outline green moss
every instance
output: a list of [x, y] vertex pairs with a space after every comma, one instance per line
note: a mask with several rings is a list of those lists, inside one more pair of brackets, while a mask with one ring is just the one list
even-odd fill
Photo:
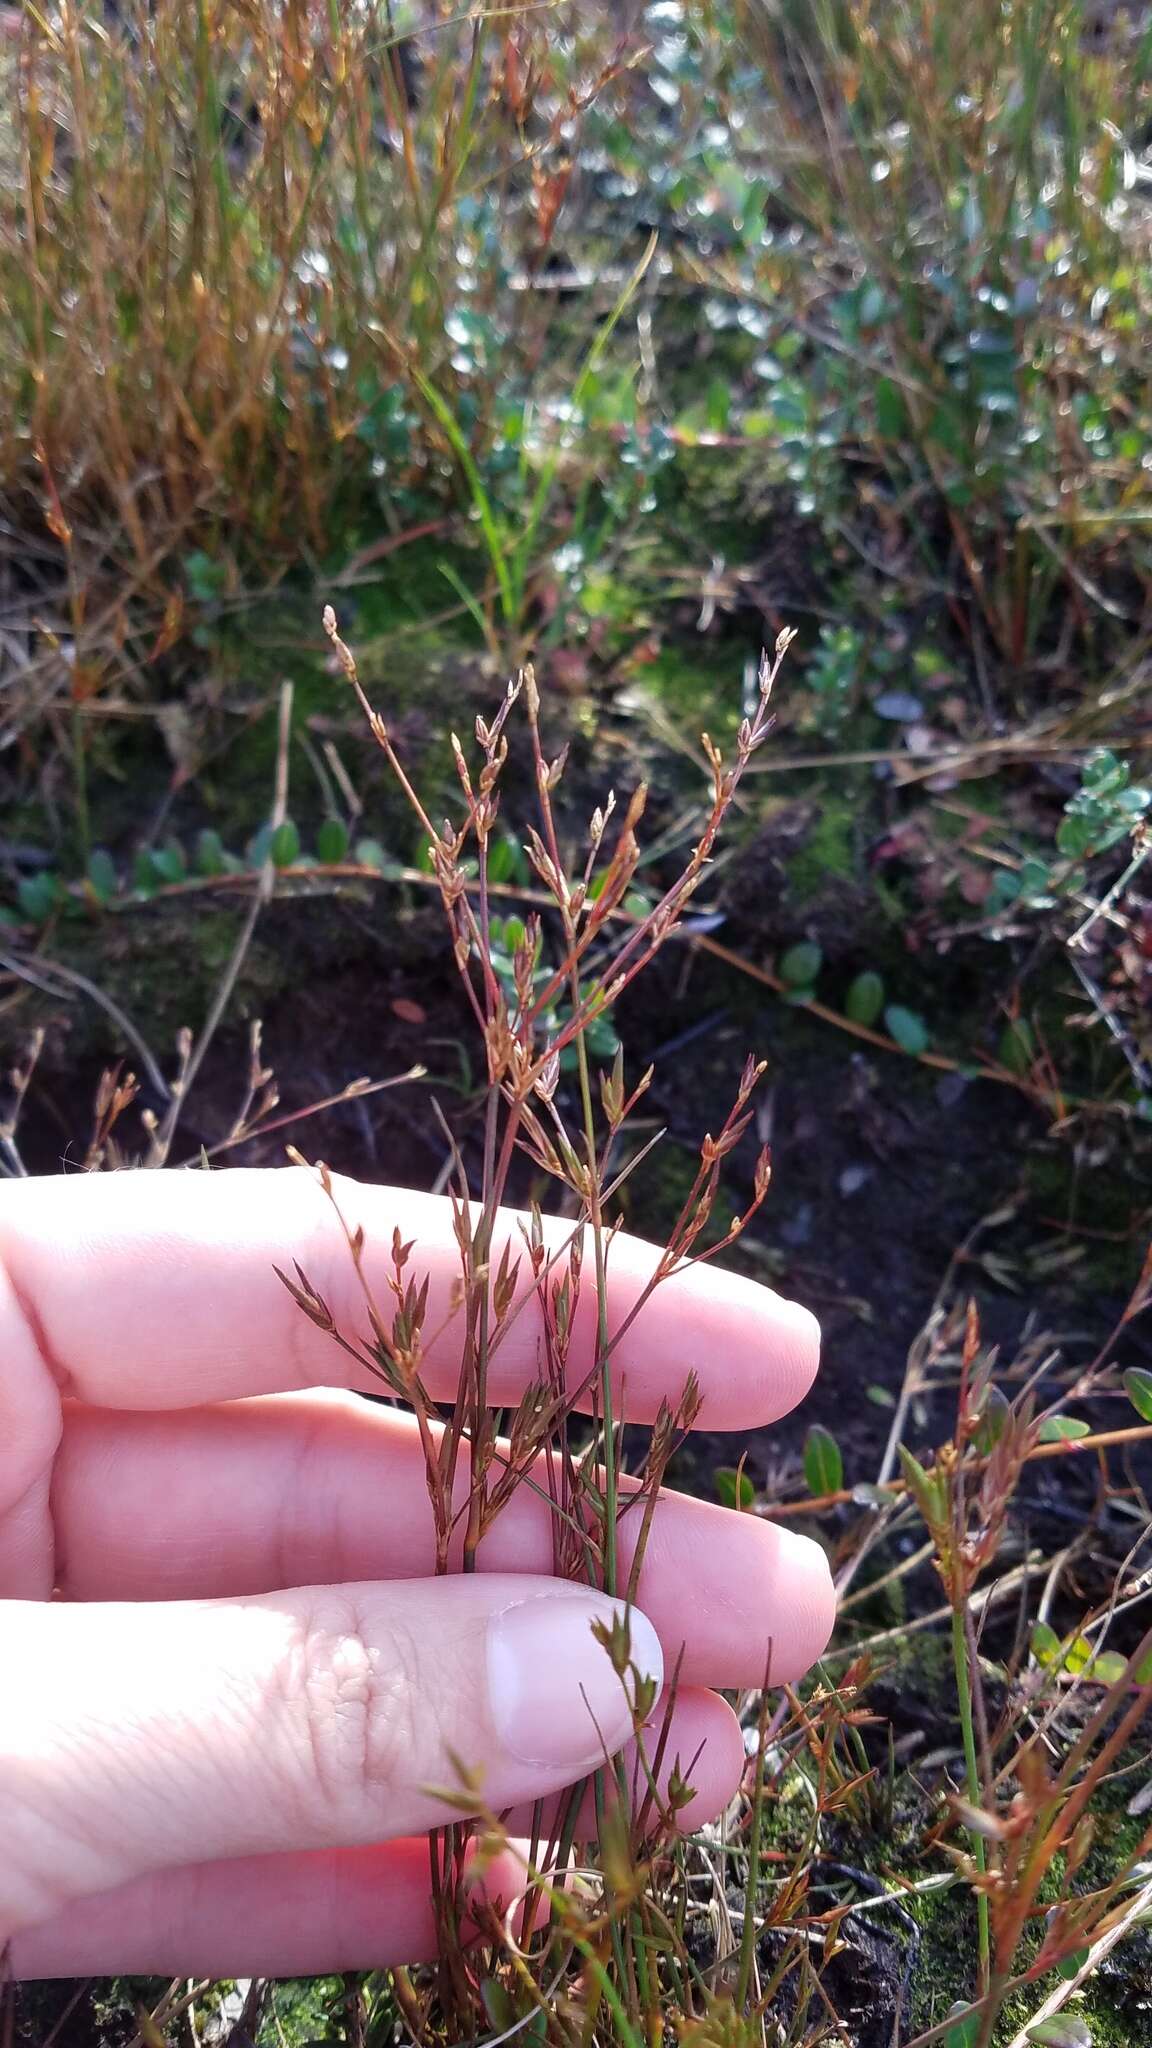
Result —
[[[340, 745], [355, 786], [369, 796], [371, 808], [361, 827], [407, 857], [412, 850], [413, 823], [406, 801], [387, 773], [369, 734], [353, 721], [347, 684], [333, 674], [320, 624], [323, 590], [304, 598], [290, 592], [221, 631], [212, 644], [212, 663], [222, 695], [232, 703], [265, 703], [262, 713], [232, 737], [197, 777], [196, 793], [205, 814], [231, 850], [239, 851], [267, 817], [275, 782], [280, 684], [287, 678], [293, 685], [293, 731], [297, 739], [312, 727], [328, 730], [346, 720], [352, 727], [352, 743]], [[461, 632], [427, 628], [421, 621], [432, 612], [426, 576], [413, 564], [411, 591], [402, 591], [391, 581], [359, 588], [340, 615], [341, 626], [353, 648], [365, 687], [390, 723], [408, 722], [404, 736], [409, 752], [417, 748], [421, 789], [434, 807], [455, 788], [448, 735], [450, 722], [469, 723], [470, 684], [475, 679], [477, 632], [466, 618]], [[323, 810], [314, 768], [299, 743], [292, 747], [289, 808], [301, 824]], [[437, 602], [442, 610], [451, 593], [437, 576]]]
[[[699, 1163], [698, 1154], [666, 1137], [648, 1156], [629, 1178], [621, 1192], [621, 1207], [629, 1230], [655, 1241], [663, 1241], [674, 1226], [690, 1193]], [[713, 1241], [723, 1233], [735, 1212], [732, 1196], [722, 1186], [715, 1205], [713, 1223], [704, 1234], [701, 1244]]]
[[259, 2048], [306, 2048], [306, 2044], [322, 2042], [338, 2043], [347, 2040], [347, 1988], [342, 1978], [330, 1976], [321, 1978], [281, 1980], [272, 1987], [269, 2003], [257, 2039]]
[[643, 672], [646, 687], [683, 729], [692, 734], [706, 728], [719, 745], [727, 742], [735, 735], [744, 711], [738, 658], [731, 653], [711, 656], [707, 664], [674, 646], [667, 646]]
[[[1144, 1241], [1132, 1235], [1132, 1191], [1128, 1174], [1118, 1171], [1115, 1157], [1109, 1156], [1096, 1165], [1073, 1162], [1064, 1146], [1037, 1144], [1024, 1157], [1024, 1179], [1034, 1214], [1055, 1221], [1065, 1221], [1081, 1253], [1075, 1269], [1077, 1289], [1124, 1294], [1134, 1285], [1139, 1269]], [[1091, 1235], [1079, 1235], [1077, 1225], [1082, 1222], [1091, 1223]]]
[[[938, 2023], [954, 2001], [974, 1996], [975, 1910], [966, 1884], [907, 1898], [907, 1906], [921, 1929], [921, 1955], [912, 1986], [910, 2021], [914, 2032]], [[1137, 1851], [1144, 1822], [1126, 1812], [1134, 1779], [1118, 1775], [1095, 1791], [1089, 1808], [1097, 1827], [1097, 1842], [1074, 1887], [1080, 1894], [1106, 1887]], [[1082, 2015], [1090, 2029], [1095, 2048], [1132, 2048], [1139, 2022], [1135, 2009], [1126, 2017], [1123, 1951], [1119, 1952], [1117, 1976], [1091, 1978], [1070, 2009]], [[1033, 2014], [1057, 1980], [1052, 1972], [1014, 1993], [1006, 2002], [995, 2042], [1008, 2042]], [[1047, 1872], [1037, 1900], [1042, 1907], [1057, 1902], [1061, 1891], [1064, 1863], [1058, 1858]], [[1038, 1951], [1045, 1931], [1042, 1918], [1027, 1933], [1017, 1954], [1017, 1967], [1023, 1967]], [[1131, 1964], [1131, 1994], [1136, 2000], [1147, 1980], [1144, 1959]], [[908, 1837], [907, 1848], [916, 1856], [917, 1831]], [[1141, 1930], [1129, 1938], [1132, 1944], [1148, 1940]], [[922, 1875], [911, 1862], [905, 1875]], [[1126, 1757], [1129, 1764], [1139, 1761], [1135, 1750]]]
[[797, 905], [802, 906], [823, 894], [838, 881], [856, 880], [858, 871], [857, 831], [860, 812], [851, 789], [845, 786], [821, 796], [818, 814], [803, 844], [786, 861], [790, 893]]
[[[233, 952], [247, 906], [238, 901], [178, 898], [86, 924], [69, 925], [58, 936], [54, 951], [66, 966], [85, 975], [136, 1024], [163, 1065], [177, 1032], [183, 1027], [200, 1028]], [[290, 979], [291, 963], [282, 951], [257, 935], [246, 956], [229, 1014], [231, 1023], [257, 1015]], [[87, 1050], [100, 1053], [125, 1050], [116, 1027], [102, 1007], [80, 997], [69, 1009], [71, 1059]], [[58, 1009], [59, 1004], [29, 994], [29, 1014]]]

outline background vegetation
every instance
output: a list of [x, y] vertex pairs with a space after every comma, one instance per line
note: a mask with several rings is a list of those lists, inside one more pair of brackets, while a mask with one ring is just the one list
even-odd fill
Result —
[[[702, 728], [731, 753], [756, 705], [759, 650], [795, 627], [767, 741], [749, 761], [718, 850], [674, 938], [638, 985], [571, 1036], [556, 1102], [579, 1105], [580, 1063], [654, 1074], [617, 1204], [632, 1229], [672, 1237], [747, 1052], [769, 1062], [760, 1096], [715, 1181], [720, 1215], [744, 1212], [760, 1145], [773, 1146], [774, 1190], [730, 1255], [812, 1303], [827, 1326], [825, 1379], [802, 1422], [738, 1446], [705, 1437], [671, 1474], [748, 1510], [799, 1513], [831, 1548], [845, 1601], [841, 1636], [814, 1687], [742, 1701], [755, 1755], [740, 1810], [685, 1850], [631, 1839], [636, 1896], [566, 1955], [565, 1999], [534, 2001], [493, 1938], [466, 2023], [417, 1983], [400, 2000], [417, 2041], [499, 2037], [711, 2043], [1127, 2043], [1147, 2028], [1149, 1886], [1147, 1337], [1152, 918], [1144, 872], [1149, 788], [1152, 20], [1138, 0], [678, 0], [466, 9], [310, 0], [75, 0], [0, 10], [0, 1023], [7, 1069], [0, 1146], [5, 1171], [280, 1159], [288, 1139], [351, 1171], [438, 1186], [481, 1163], [486, 1073], [441, 925], [430, 845], [375, 748], [320, 622], [329, 602], [432, 820], [461, 800], [450, 746], [531, 659], [549, 748], [571, 746], [556, 828], [574, 859], [594, 803], [649, 781], [648, 835], [617, 911], [640, 925], [682, 871], [712, 812]], [[12, 2021], [28, 2040], [392, 2040], [398, 1990], [384, 1978], [288, 1987], [111, 1986], [23, 1996]], [[494, 982], [513, 1005], [534, 909], [547, 971], [568, 942], [525, 854], [532, 758], [514, 749], [485, 847]], [[526, 1159], [510, 1194], [572, 1203]]]

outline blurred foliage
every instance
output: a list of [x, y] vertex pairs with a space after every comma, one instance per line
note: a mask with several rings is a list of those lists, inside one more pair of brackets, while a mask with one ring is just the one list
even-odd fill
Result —
[[[1083, 632], [1098, 618], [1141, 620], [1150, 583], [1146, 504], [1150, 411], [1145, 348], [1152, 280], [1147, 255], [1146, 151], [1152, 28], [1126, 9], [1089, 9], [1072, 0], [984, 0], [960, 10], [929, 0], [772, 5], [749, 0], [734, 9], [733, 63], [724, 81], [733, 154], [727, 175], [755, 187], [737, 216], [756, 225], [697, 266], [720, 291], [710, 315], [737, 332], [761, 308], [758, 401], [744, 422], [775, 451], [799, 509], [878, 552], [911, 583], [949, 595], [953, 612], [1016, 668], [1053, 646], [1068, 611]], [[703, 3], [691, 11], [701, 39], [718, 46], [719, 11]]]
[[[741, 708], [708, 638], [750, 641], [803, 622], [787, 717], [807, 747], [864, 761], [885, 823], [876, 849], [864, 824], [849, 851], [885, 921], [946, 945], [972, 931], [1017, 945], [1068, 934], [1122, 871], [1147, 801], [1124, 740], [1139, 724], [1150, 593], [1148, 325], [1152, 28], [1137, 9], [1054, 0], [654, 0], [636, 8], [519, 5], [466, 15], [439, 0], [340, 9], [321, 0], [92, 0], [82, 7], [26, 10], [0, 43], [0, 496], [5, 592], [0, 763], [52, 844], [8, 859], [7, 916], [39, 930], [199, 873], [224, 878], [259, 819], [203, 805], [126, 845], [124, 791], [139, 773], [141, 720], [155, 718], [178, 791], [232, 743], [254, 695], [223, 692], [214, 670], [237, 610], [292, 570], [357, 587], [364, 618], [381, 613], [380, 662], [394, 691], [396, 620], [482, 650], [497, 668], [544, 656], [572, 699], [620, 679], [664, 734], [734, 730]], [[1044, 746], [1069, 738], [1068, 762], [987, 835], [994, 871], [949, 843], [918, 785], [888, 804], [904, 753], [954, 752], [1037, 724]], [[940, 1039], [936, 1009], [865, 945], [837, 985], [849, 1021], [919, 1052]], [[1128, 923], [1090, 997], [1132, 1036], [1148, 993], [1152, 914], [1117, 903]], [[1005, 1068], [1030, 1072], [1042, 1049], [1013, 994], [996, 1023]], [[811, 1003], [829, 959], [783, 977], [795, 1003]], [[338, 866], [344, 813], [321, 824], [314, 857]], [[236, 807], [253, 802], [252, 754], [235, 753]], [[286, 824], [271, 857], [294, 869], [302, 848]], [[807, 865], [827, 881], [818, 820]]]

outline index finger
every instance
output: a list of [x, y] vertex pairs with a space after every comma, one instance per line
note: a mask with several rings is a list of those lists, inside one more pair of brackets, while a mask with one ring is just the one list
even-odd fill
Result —
[[[288, 1168], [80, 1175], [8, 1183], [0, 1188], [0, 1267], [63, 1394], [104, 1407], [167, 1409], [326, 1384], [379, 1392], [381, 1383], [303, 1314], [273, 1270], [299, 1264], [349, 1338], [369, 1334], [364, 1299], [338, 1215], [311, 1172]], [[707, 1265], [683, 1270], [661, 1282], [613, 1351], [612, 1375], [629, 1421], [652, 1421], [663, 1398], [676, 1399], [692, 1372], [702, 1388], [702, 1424], [713, 1429], [750, 1428], [777, 1418], [802, 1398], [817, 1368], [819, 1328], [809, 1311], [740, 1275]], [[452, 1399], [456, 1390], [464, 1321], [454, 1304], [461, 1270], [450, 1205], [444, 1198], [334, 1178], [341, 1213], [365, 1235], [364, 1267], [386, 1315], [393, 1229], [414, 1244], [405, 1277], [429, 1279], [424, 1380], [433, 1399]], [[492, 1356], [487, 1388], [493, 1406], [511, 1406], [544, 1369], [543, 1314], [523, 1255], [517, 1290], [528, 1298]], [[611, 1243], [608, 1261], [608, 1329], [619, 1330], [650, 1280], [659, 1258], [658, 1248], [622, 1234]], [[597, 1303], [590, 1251], [584, 1262], [567, 1373], [574, 1387], [586, 1381], [594, 1363]], [[525, 1253], [517, 1213], [502, 1210], [494, 1240], [493, 1265], [508, 1241], [514, 1256]], [[574, 1226], [556, 1219], [544, 1225], [549, 1249], [562, 1249]]]

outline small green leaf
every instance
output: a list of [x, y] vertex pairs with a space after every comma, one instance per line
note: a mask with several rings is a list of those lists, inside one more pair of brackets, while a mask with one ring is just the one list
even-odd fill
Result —
[[1050, 865], [1034, 856], [1030, 856], [1024, 859], [1016, 879], [1018, 883], [1018, 893], [1026, 899], [1044, 898], [1052, 885]]
[[936, 1472], [930, 1473], [902, 1443], [898, 1448], [904, 1479], [926, 1523], [932, 1528], [942, 1523], [947, 1512], [947, 1493], [945, 1476]]
[[516, 2008], [506, 1987], [497, 1978], [484, 1978], [480, 1986], [480, 1993], [485, 2012], [491, 2027], [501, 2033], [508, 2032], [514, 2027], [517, 2017]]
[[270, 824], [264, 824], [252, 837], [246, 850], [248, 864], [252, 868], [261, 869], [270, 857], [273, 829]]
[[957, 2001], [950, 2008], [946, 2018], [948, 2024], [942, 2039], [941, 2048], [974, 2048], [979, 2036], [981, 2021], [981, 2012], [962, 2001]]
[[1078, 2016], [1061, 2013], [1030, 2028], [1026, 2037], [1031, 2042], [1037, 2044], [1037, 2048], [1092, 2048], [1092, 2034], [1086, 2022]]
[[334, 865], [344, 860], [349, 848], [349, 833], [343, 822], [335, 818], [324, 819], [318, 830], [316, 842], [317, 856], [322, 863]]
[[487, 854], [487, 878], [493, 883], [504, 883], [511, 880], [516, 870], [518, 849], [516, 842], [507, 834], [501, 834], [490, 841]]
[[203, 551], [197, 550], [189, 553], [183, 560], [184, 573], [190, 595], [197, 604], [211, 605], [222, 593], [227, 581], [227, 571], [225, 565], [215, 561]]
[[300, 834], [294, 822], [286, 818], [272, 832], [269, 848], [270, 855], [277, 868], [290, 868], [299, 856], [301, 845]]
[[148, 850], [142, 850], [136, 854], [133, 866], [133, 884], [138, 894], [147, 897], [153, 894], [161, 879], [156, 869], [152, 853]]
[[1017, 1076], [1026, 1075], [1031, 1069], [1035, 1056], [1035, 1040], [1030, 1026], [1024, 1018], [1017, 1018], [1006, 1025], [1000, 1036], [998, 1044], [998, 1058], [1001, 1065]]
[[893, 1497], [884, 1487], [865, 1482], [860, 1482], [852, 1488], [852, 1500], [854, 1504], [880, 1509], [889, 1506]]
[[1060, 1638], [1047, 1622], [1038, 1620], [1033, 1625], [1031, 1633], [1031, 1649], [1038, 1662], [1047, 1666], [1061, 1661], [1063, 1646]]
[[813, 941], [800, 941], [787, 949], [779, 961], [779, 974], [790, 988], [808, 990], [814, 985], [822, 964], [823, 956], [821, 947]]
[[38, 924], [46, 922], [57, 906], [60, 896], [60, 882], [54, 872], [47, 870], [33, 876], [22, 878], [17, 886], [17, 898], [21, 910], [28, 919]]
[[376, 839], [362, 838], [355, 843], [355, 858], [359, 865], [371, 868], [381, 873], [388, 872], [389, 859], [384, 848]]
[[1096, 794], [1113, 792], [1124, 787], [1128, 782], [1129, 772], [1127, 764], [1120, 761], [1111, 750], [1102, 748], [1093, 751], [1084, 762], [1081, 779], [1084, 788]]
[[1152, 1372], [1134, 1367], [1123, 1374], [1123, 1385], [1132, 1405], [1143, 1420], [1152, 1423]]
[[107, 851], [103, 849], [96, 849], [92, 854], [88, 864], [87, 879], [93, 894], [100, 906], [106, 906], [117, 893], [118, 881], [116, 867]]
[[610, 1014], [603, 1014], [591, 1020], [584, 1030], [584, 1037], [589, 1053], [595, 1058], [605, 1060], [613, 1059], [620, 1047], [620, 1041]]
[[715, 1468], [713, 1476], [717, 1497], [722, 1504], [731, 1509], [749, 1509], [755, 1502], [755, 1488], [744, 1471], [726, 1467]]
[[855, 977], [848, 990], [845, 1002], [845, 1014], [852, 1021], [866, 1027], [873, 1027], [881, 1015], [884, 1005], [884, 984], [881, 976], [873, 970], [865, 970]]
[[915, 1056], [923, 1054], [928, 1048], [930, 1041], [928, 1030], [922, 1018], [916, 1013], [900, 1005], [889, 1005], [884, 1012], [884, 1022], [890, 1036], [902, 1050]]
[[1057, 830], [1057, 846], [1060, 852], [1069, 858], [1078, 859], [1090, 852], [1097, 834], [1092, 820], [1080, 814], [1071, 814], [1062, 819]]
[[1062, 1415], [1055, 1415], [1044, 1418], [1037, 1433], [1037, 1441], [1044, 1444], [1060, 1441], [1077, 1440], [1090, 1435], [1090, 1425], [1081, 1419]]
[[975, 1445], [980, 1455], [985, 1456], [989, 1455], [1002, 1436], [1011, 1411], [1011, 1404], [1001, 1389], [994, 1384], [989, 1384], [986, 1389], [978, 1423], [974, 1436]]
[[178, 884], [187, 877], [187, 863], [183, 850], [177, 841], [171, 840], [161, 848], [151, 850], [152, 869], [164, 884]]
[[821, 1425], [813, 1424], [807, 1433], [803, 1456], [804, 1476], [810, 1492], [818, 1498], [841, 1490], [844, 1476], [842, 1455], [835, 1437]]
[[227, 854], [219, 832], [207, 827], [199, 833], [196, 844], [195, 863], [197, 871], [204, 876], [217, 876], [227, 872], [228, 863]]
[[1128, 1660], [1117, 1652], [1104, 1652], [1099, 1654], [1092, 1660], [1090, 1674], [1093, 1679], [1104, 1686], [1111, 1687], [1121, 1682], [1126, 1674]]

